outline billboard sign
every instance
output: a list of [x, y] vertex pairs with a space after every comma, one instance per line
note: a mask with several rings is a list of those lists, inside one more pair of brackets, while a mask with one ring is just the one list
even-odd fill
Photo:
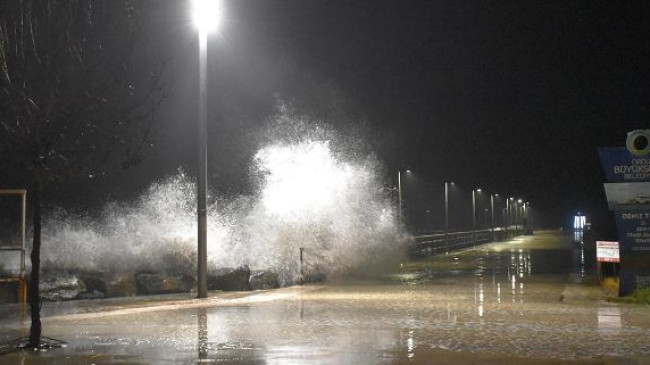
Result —
[[629, 294], [638, 289], [650, 287], [650, 130], [637, 130], [628, 132], [625, 147], [617, 147], [599, 148], [598, 151], [603, 169], [609, 183], [604, 185], [610, 209], [615, 210], [619, 240], [620, 274], [619, 294], [623, 296]]
[[636, 156], [629, 152], [627, 148], [623, 147], [615, 147], [613, 148], [599, 148], [599, 153], [602, 166], [609, 182], [627, 182], [650, 181], [650, 156]]
[[647, 205], [641, 205], [634, 207], [619, 208], [615, 210], [620, 246], [620, 258], [621, 262], [620, 275], [620, 284], [619, 289], [620, 295], [627, 295], [638, 289], [644, 288], [650, 286], [650, 210]]
[[646, 204], [650, 204], [650, 182], [633, 182], [631, 183], [605, 183], [604, 186], [609, 208], [611, 210], [633, 206]]
[[620, 262], [619, 249], [619, 243], [610, 241], [596, 241], [597, 253], [597, 262], [607, 262], [616, 263]]

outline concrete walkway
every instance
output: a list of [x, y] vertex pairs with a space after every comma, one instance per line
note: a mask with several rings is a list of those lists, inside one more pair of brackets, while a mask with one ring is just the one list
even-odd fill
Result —
[[[543, 232], [535, 235], [420, 261], [406, 262], [394, 273], [372, 282], [348, 282], [247, 293], [213, 293], [209, 299], [199, 300], [184, 296], [170, 296], [46, 304], [43, 335], [67, 341], [69, 347], [39, 353], [22, 351], [0, 356], [1, 364], [183, 364], [206, 363], [247, 364], [622, 364], [650, 364], [650, 307], [609, 303], [594, 281], [588, 251], [560, 232]], [[27, 334], [29, 322], [21, 320], [16, 307], [3, 306], [0, 333], [2, 341]]]

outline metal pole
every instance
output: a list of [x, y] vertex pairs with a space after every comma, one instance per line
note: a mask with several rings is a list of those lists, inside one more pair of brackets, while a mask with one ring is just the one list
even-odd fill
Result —
[[506, 234], [507, 236], [509, 232], [510, 220], [510, 206], [509, 201], [510, 203], [510, 198], [507, 198], [506, 201], [506, 224], [505, 226]]
[[494, 194], [492, 194], [490, 195], [491, 205], [491, 225], [493, 231], [494, 229]]
[[472, 224], [473, 235], [475, 235], [476, 225], [475, 205], [475, 194], [476, 190], [474, 188], [472, 191], [472, 210], [473, 226]]
[[302, 248], [299, 248], [299, 261], [300, 265], [299, 270], [300, 276], [299, 281], [299, 285], [303, 285], [304, 281], [303, 262], [303, 258], [304, 248], [300, 247]]
[[518, 214], [518, 201], [516, 200], [514, 201], [515, 221], [515, 236], [519, 235], [518, 234], [518, 228], [519, 230], [518, 223], [519, 223], [518, 220], [519, 219]]
[[445, 234], [449, 233], [448, 232], [449, 224], [449, 199], [448, 182], [445, 182]]
[[528, 229], [529, 225], [528, 216], [527, 202], [524, 202], [523, 209], [523, 218], [525, 219], [524, 222], [525, 224], [523, 228], [524, 232], [524, 234], [527, 234]]
[[401, 171], [398, 171], [398, 189], [399, 209], [399, 213], [400, 221], [404, 220], [403, 219], [402, 212], [402, 197], [401, 178]]
[[200, 91], [199, 120], [199, 150], [198, 183], [197, 205], [198, 225], [198, 298], [207, 298], [207, 32], [199, 32], [199, 52], [200, 72], [199, 87]]

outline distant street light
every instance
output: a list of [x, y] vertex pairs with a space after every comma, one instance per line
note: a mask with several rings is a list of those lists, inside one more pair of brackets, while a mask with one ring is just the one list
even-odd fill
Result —
[[510, 202], [514, 200], [515, 199], [511, 197], [506, 199], [506, 235], [509, 232], [511, 224], [511, 214], [510, 210], [511, 210], [510, 206]]
[[525, 235], [528, 231], [528, 227], [530, 226], [529, 218], [528, 214], [529, 202], [524, 202], [522, 208], [523, 227], [522, 228]]
[[534, 218], [531, 204], [529, 203], [531, 202], [527, 202], [527, 210], [526, 212], [528, 224], [529, 225], [531, 234], [533, 234], [534, 226], [533, 218]]
[[494, 232], [495, 225], [494, 212], [494, 197], [498, 197], [498, 194], [492, 194], [490, 195], [491, 213], [491, 227]]
[[519, 212], [519, 208], [518, 203], [522, 203], [522, 199], [518, 199], [514, 201], [515, 223], [515, 236], [517, 236], [519, 232], [519, 217], [520, 219]]
[[481, 189], [479, 188], [477, 189], [473, 189], [472, 192], [472, 213], [473, 223], [472, 228], [474, 233], [476, 229], [476, 198], [475, 196], [476, 192], [481, 192]]
[[193, 21], [199, 32], [199, 61], [200, 65], [199, 92], [199, 160], [197, 183], [198, 188], [197, 201], [198, 231], [198, 298], [207, 298], [207, 292], [207, 75], [207, 44], [208, 34], [217, 28], [221, 12], [219, 0], [193, 0], [192, 8]]
[[[403, 205], [402, 194], [401, 175], [401, 170], [398, 170], [398, 189], [399, 209], [399, 214], [400, 220], [404, 221], [403, 220], [403, 208], [402, 203]], [[411, 173], [411, 170], [408, 169], [404, 171], [407, 173]]]
[[449, 185], [454, 185], [454, 182], [445, 182], [445, 234], [447, 234], [449, 229]]

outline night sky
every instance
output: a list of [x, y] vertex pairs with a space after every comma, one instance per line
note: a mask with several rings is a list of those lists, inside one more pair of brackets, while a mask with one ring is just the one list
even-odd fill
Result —
[[[293, 103], [301, 111], [328, 121], [333, 127], [343, 130], [356, 123], [362, 126], [375, 153], [386, 165], [386, 184], [397, 185], [397, 170], [413, 169], [412, 179], [404, 181], [406, 203], [411, 214], [422, 215], [427, 208], [440, 213], [444, 180], [457, 181], [467, 197], [472, 188], [527, 199], [539, 215], [539, 223], [555, 227], [568, 223], [568, 216], [577, 211], [585, 212], [602, 228], [611, 223], [602, 186], [603, 179], [596, 147], [624, 145], [627, 131], [649, 127], [650, 65], [649, 2], [581, 1], [506, 1], [266, 0], [225, 2], [225, 18], [217, 35], [212, 36], [209, 43], [210, 153], [210, 179], [212, 187], [227, 195], [246, 191], [247, 163], [256, 146], [252, 141], [264, 119], [273, 113], [278, 96]], [[196, 158], [197, 39], [188, 16], [189, 1], [159, 1], [159, 10], [148, 30], [148, 47], [164, 47], [174, 61], [167, 72], [174, 94], [160, 111], [156, 146], [142, 165], [121, 175], [118, 189], [137, 189], [181, 167], [192, 174]]]

